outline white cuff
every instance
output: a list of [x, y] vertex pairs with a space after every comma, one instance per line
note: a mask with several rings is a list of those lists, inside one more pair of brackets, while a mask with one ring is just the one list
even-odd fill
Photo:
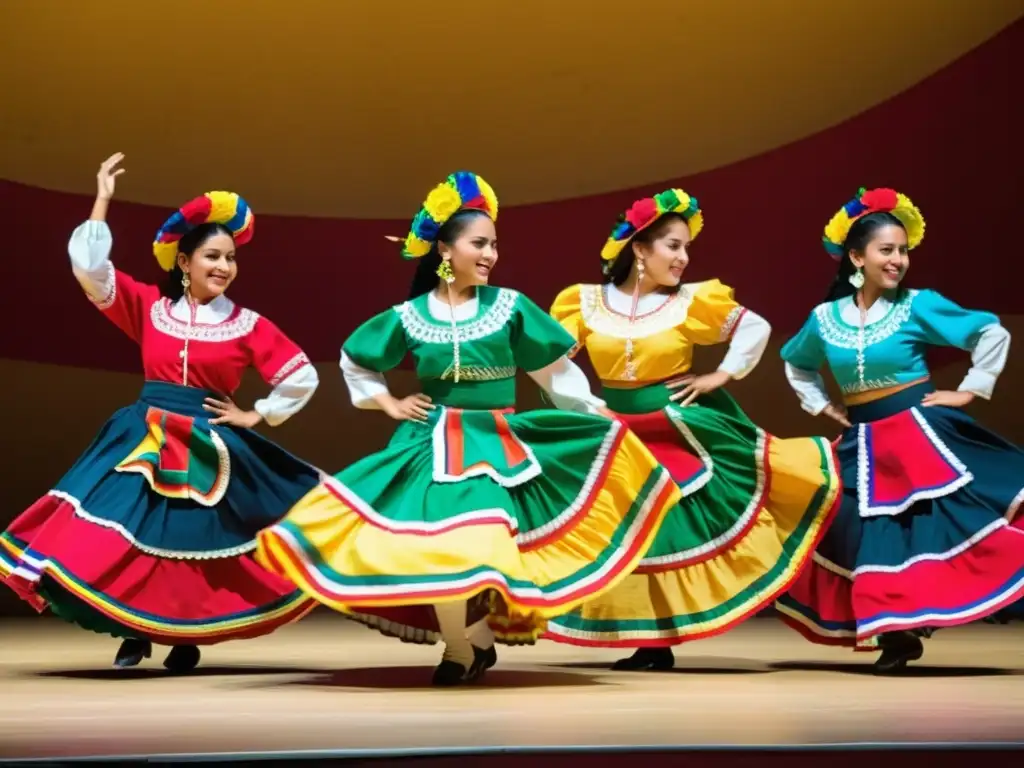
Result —
[[592, 393], [589, 380], [580, 368], [568, 358], [563, 356], [547, 367], [527, 373], [549, 396], [557, 409], [595, 414], [605, 407], [605, 402]]
[[357, 408], [369, 410], [380, 409], [380, 407], [374, 398], [380, 395], [389, 393], [385, 378], [382, 374], [364, 368], [353, 361], [343, 350], [340, 359], [340, 367], [353, 404]]
[[315, 393], [319, 383], [318, 374], [312, 364], [307, 364], [294, 372], [281, 381], [267, 397], [256, 401], [254, 408], [269, 426], [278, 426], [303, 408]]
[[746, 309], [734, 330], [730, 341], [728, 350], [717, 370], [728, 373], [732, 378], [738, 380], [747, 376], [758, 364], [770, 340], [771, 326], [764, 318]]

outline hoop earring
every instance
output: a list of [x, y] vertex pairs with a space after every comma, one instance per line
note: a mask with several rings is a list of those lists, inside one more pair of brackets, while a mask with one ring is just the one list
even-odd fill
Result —
[[848, 277], [848, 281], [856, 290], [860, 290], [863, 286], [865, 282], [865, 279], [862, 268], [858, 268], [856, 272]]

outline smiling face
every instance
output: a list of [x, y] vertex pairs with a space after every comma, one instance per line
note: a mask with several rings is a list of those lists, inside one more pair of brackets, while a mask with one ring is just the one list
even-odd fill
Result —
[[438, 249], [442, 258], [450, 262], [455, 279], [455, 284], [461, 288], [487, 284], [491, 273], [498, 259], [496, 229], [493, 221], [485, 214], [480, 213], [467, 218], [459, 223], [463, 224], [450, 243], [439, 242]]
[[909, 268], [908, 241], [906, 230], [898, 224], [887, 223], [873, 229], [863, 248], [849, 251], [849, 257], [855, 268], [863, 270], [866, 286], [883, 292], [896, 289]]
[[178, 253], [178, 264], [189, 277], [190, 283], [189, 291], [194, 299], [201, 303], [205, 303], [223, 294], [237, 276], [236, 247], [233, 239], [226, 231], [214, 230], [199, 242], [190, 254]]
[[690, 230], [685, 220], [679, 215], [669, 214], [646, 231], [637, 236], [632, 245], [634, 255], [644, 266], [643, 275], [659, 287], [674, 288], [680, 284], [684, 272], [690, 260], [687, 249], [691, 239]]

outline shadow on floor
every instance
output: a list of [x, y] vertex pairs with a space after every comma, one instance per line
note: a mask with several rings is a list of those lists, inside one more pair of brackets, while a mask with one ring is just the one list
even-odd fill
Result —
[[313, 674], [322, 674], [330, 671], [320, 668], [256, 665], [220, 665], [200, 666], [191, 672], [184, 675], [173, 674], [158, 664], [152, 667], [143, 666], [126, 669], [102, 668], [88, 669], [50, 670], [20, 673], [22, 677], [92, 680], [146, 680], [167, 677], [226, 677]]
[[[434, 666], [389, 666], [343, 669], [302, 679], [267, 684], [275, 685], [350, 688], [365, 688], [382, 690], [431, 688], [431, 682]], [[548, 688], [590, 686], [606, 684], [584, 674], [561, 672], [553, 670], [511, 669], [493, 669], [488, 671], [485, 677], [465, 688], [481, 689], [492, 688]]]
[[[897, 673], [879, 676], [883, 677], [924, 678], [993, 677], [1018, 675], [1022, 673], [1018, 670], [993, 667], [939, 666], [910, 663], [907, 667]], [[773, 670], [780, 671], [830, 672], [834, 673], [867, 676], [876, 676], [872, 663], [808, 662], [779, 662], [767, 665]]]

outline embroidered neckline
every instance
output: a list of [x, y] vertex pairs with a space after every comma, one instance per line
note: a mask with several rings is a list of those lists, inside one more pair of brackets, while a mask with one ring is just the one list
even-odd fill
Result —
[[630, 324], [629, 317], [612, 309], [607, 303], [602, 285], [589, 284], [580, 286], [580, 311], [583, 322], [592, 332], [618, 339], [638, 339], [656, 335], [676, 327], [685, 321], [693, 299], [692, 284], [681, 285], [678, 291], [655, 309], [638, 316]]
[[201, 323], [189, 323], [174, 317], [170, 311], [172, 304], [168, 298], [164, 297], [151, 305], [150, 320], [155, 329], [175, 339], [218, 343], [229, 341], [244, 337], [252, 332], [260, 316], [255, 312], [236, 305], [232, 314], [227, 320], [217, 324]]
[[[519, 294], [512, 289], [499, 288], [493, 302], [485, 307], [478, 292], [478, 310], [474, 317], [456, 322], [460, 343], [482, 339], [499, 331], [507, 324], [511, 317]], [[452, 344], [454, 340], [452, 324], [442, 325], [429, 314], [429, 309], [421, 309], [413, 299], [392, 308], [398, 314], [403, 329], [409, 337], [417, 341], [438, 344]]]
[[843, 349], [862, 349], [885, 340], [895, 334], [910, 317], [913, 299], [917, 294], [917, 290], [910, 290], [890, 307], [886, 315], [878, 320], [861, 327], [852, 325], [843, 320], [840, 315], [840, 300], [819, 305], [815, 310], [822, 338], [826, 344]]

